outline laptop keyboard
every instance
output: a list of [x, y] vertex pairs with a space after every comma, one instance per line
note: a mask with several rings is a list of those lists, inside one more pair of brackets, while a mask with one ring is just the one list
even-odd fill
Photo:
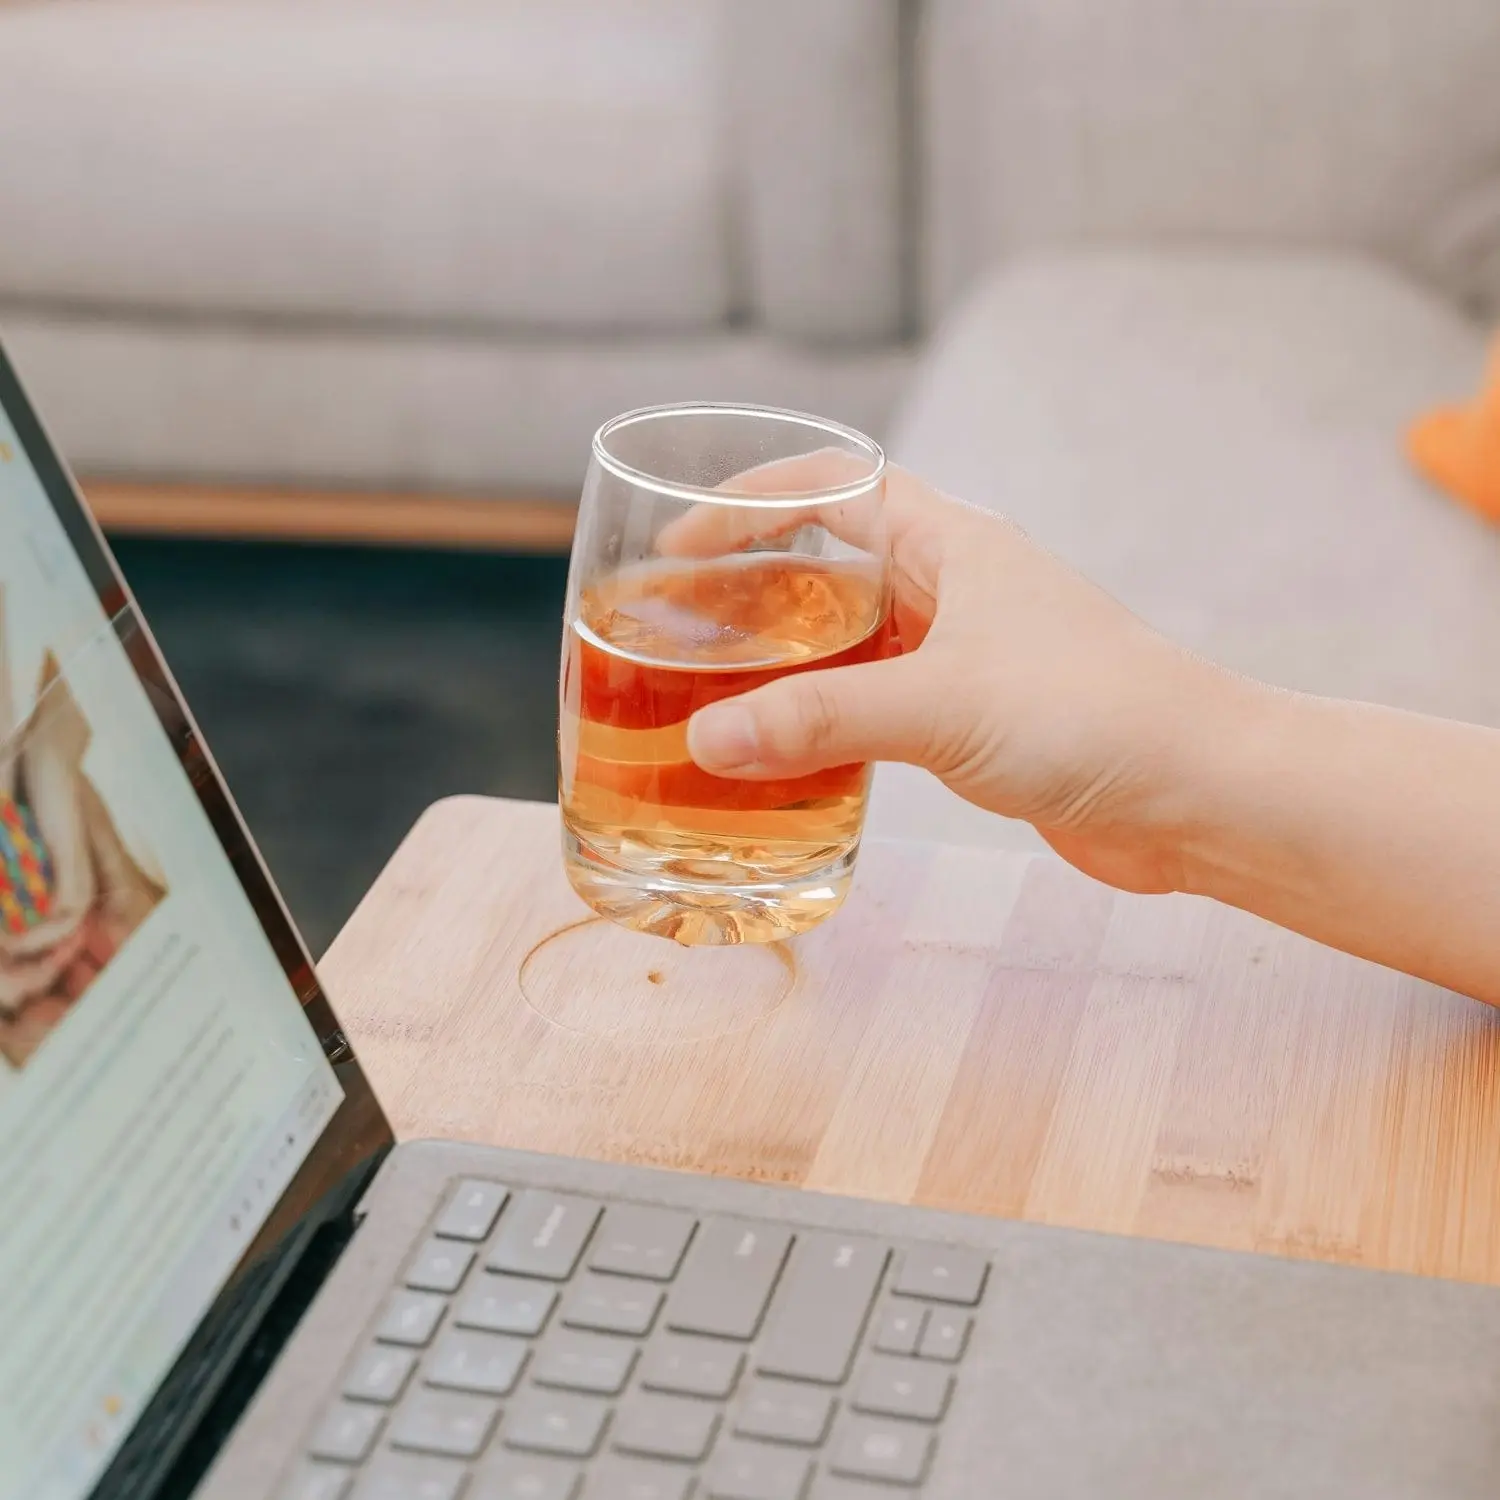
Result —
[[930, 1470], [989, 1270], [983, 1255], [940, 1244], [898, 1244], [833, 1232], [466, 1180], [458, 1184], [422, 1239], [314, 1434], [307, 1459], [282, 1500], [890, 1500], [917, 1493]]

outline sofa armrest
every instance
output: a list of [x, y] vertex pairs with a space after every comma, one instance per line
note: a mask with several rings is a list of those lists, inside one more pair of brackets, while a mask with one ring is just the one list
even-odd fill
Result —
[[905, 331], [909, 309], [906, 180], [909, 157], [907, 12], [912, 0], [757, 0], [728, 6], [731, 91], [742, 303], [759, 324], [811, 342], [868, 342], [891, 339]]

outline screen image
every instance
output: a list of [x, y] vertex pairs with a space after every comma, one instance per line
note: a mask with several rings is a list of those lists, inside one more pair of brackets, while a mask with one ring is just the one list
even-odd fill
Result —
[[345, 1096], [131, 656], [144, 630], [130, 603], [110, 614], [0, 408], [0, 1500], [84, 1500], [95, 1487]]
[[[20, 1070], [76, 1006], [126, 942], [167, 894], [165, 879], [143, 836], [114, 812], [90, 766], [95, 737], [87, 716], [62, 675], [56, 653], [47, 644], [14, 639], [8, 626], [5, 593], [0, 588], [0, 1060]], [[19, 719], [12, 680], [18, 668], [32, 681], [31, 712]]]

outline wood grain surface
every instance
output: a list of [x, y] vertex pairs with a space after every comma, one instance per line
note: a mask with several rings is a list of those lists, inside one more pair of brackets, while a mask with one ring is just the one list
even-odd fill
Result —
[[592, 923], [561, 872], [555, 807], [467, 798], [437, 804], [418, 825], [333, 946], [322, 968], [331, 996], [401, 1136], [464, 1138], [557, 1153], [658, 1165], [1060, 1224], [1492, 1282], [1500, 1281], [1500, 1015], [1477, 1003], [1331, 951], [1201, 899], [1120, 896], [1047, 857], [875, 841], [864, 848], [854, 895], [836, 919], [784, 949], [687, 950]]
[[453, 547], [566, 555], [571, 544], [577, 505], [560, 500], [350, 491], [85, 479], [79, 483], [102, 527], [111, 533], [412, 546]]

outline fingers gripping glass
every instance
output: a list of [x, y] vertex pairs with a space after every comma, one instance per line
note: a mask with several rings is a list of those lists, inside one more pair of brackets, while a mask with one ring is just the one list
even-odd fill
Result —
[[567, 874], [593, 910], [625, 926], [697, 945], [774, 941], [808, 929], [839, 907], [851, 881], [869, 788], [869, 767], [852, 764], [779, 780], [723, 778], [698, 769], [687, 752], [687, 723], [696, 710], [798, 672], [879, 659], [893, 652], [889, 563], [883, 521], [885, 457], [872, 440], [832, 422], [763, 407], [697, 404], [630, 412], [607, 423], [595, 436], [571, 563], [561, 677], [560, 784]]

